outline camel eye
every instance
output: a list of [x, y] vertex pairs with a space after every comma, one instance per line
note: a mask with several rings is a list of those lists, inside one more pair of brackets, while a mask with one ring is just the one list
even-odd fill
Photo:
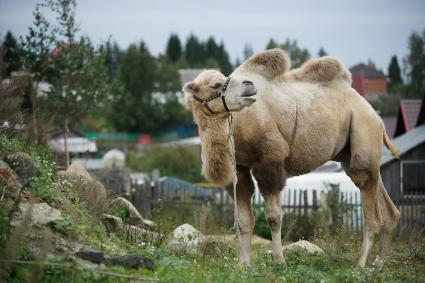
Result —
[[222, 84], [220, 83], [216, 83], [212, 85], [209, 87], [215, 90], [217, 90], [222, 87]]

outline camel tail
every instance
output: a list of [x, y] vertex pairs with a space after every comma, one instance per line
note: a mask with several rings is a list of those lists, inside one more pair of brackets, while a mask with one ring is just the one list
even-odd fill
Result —
[[400, 158], [398, 149], [394, 147], [394, 146], [391, 141], [386, 131], [385, 127], [384, 125], [383, 134], [383, 140], [384, 144], [390, 151], [392, 155], [393, 156], [399, 159]]

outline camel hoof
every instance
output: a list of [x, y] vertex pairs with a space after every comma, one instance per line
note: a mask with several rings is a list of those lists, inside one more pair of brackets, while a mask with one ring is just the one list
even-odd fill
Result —
[[281, 264], [285, 264], [285, 258], [282, 256], [278, 256], [274, 258], [274, 261], [277, 263]]

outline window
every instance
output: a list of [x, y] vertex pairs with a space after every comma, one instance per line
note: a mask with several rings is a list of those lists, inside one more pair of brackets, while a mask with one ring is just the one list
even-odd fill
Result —
[[403, 195], [425, 195], [425, 160], [414, 160], [410, 161], [401, 161], [401, 190]]

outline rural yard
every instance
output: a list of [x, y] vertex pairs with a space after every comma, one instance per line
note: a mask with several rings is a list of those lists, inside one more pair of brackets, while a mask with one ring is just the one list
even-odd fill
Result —
[[171, 282], [226, 282], [314, 282], [321, 283], [360, 282], [425, 282], [425, 0], [288, 1], [262, 0], [169, 1], [35, 0], [0, 1], [0, 283]]

